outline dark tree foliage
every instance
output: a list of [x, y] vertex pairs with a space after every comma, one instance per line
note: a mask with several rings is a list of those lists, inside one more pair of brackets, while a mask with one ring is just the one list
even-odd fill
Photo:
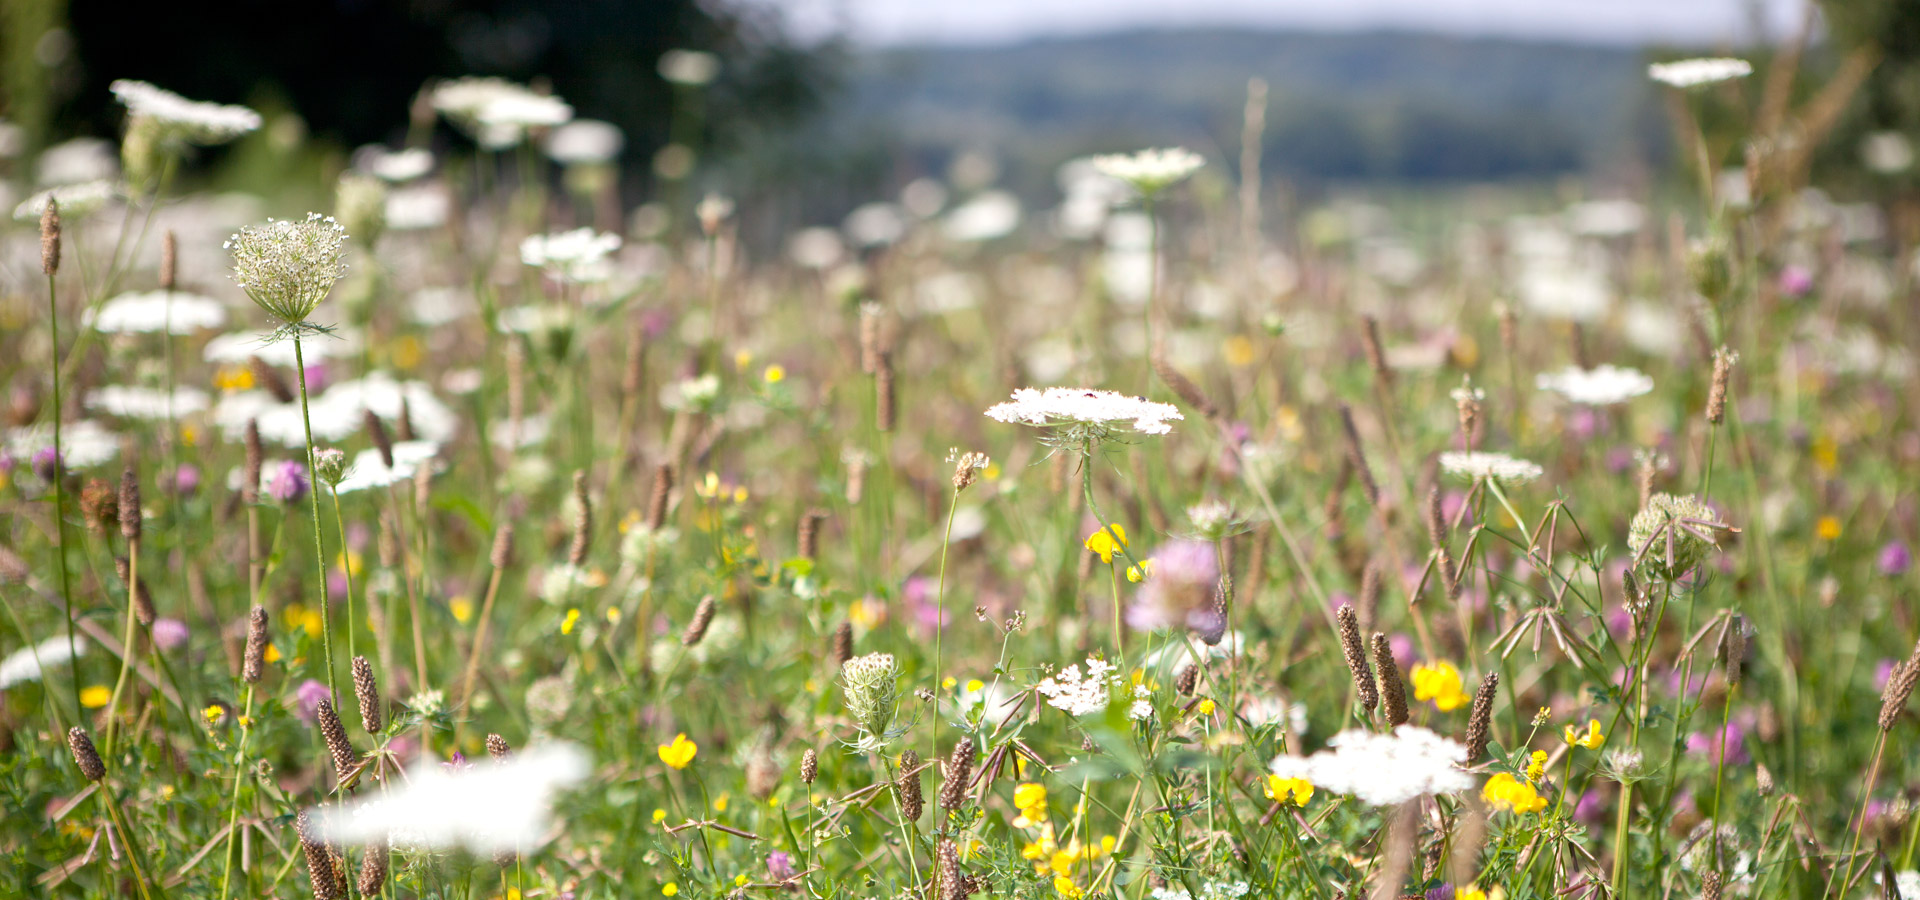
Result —
[[669, 48], [712, 50], [725, 60], [720, 80], [710, 87], [706, 99], [710, 146], [733, 147], [757, 130], [785, 125], [816, 108], [833, 85], [832, 51], [801, 48], [788, 41], [771, 15], [685, 0], [313, 0], [304, 3], [261, 0], [192, 0], [170, 3], [131, 3], [124, 0], [71, 0], [69, 16], [79, 58], [81, 84], [63, 113], [62, 130], [113, 134], [122, 116], [106, 88], [116, 78], [144, 79], [192, 98], [241, 103], [276, 97], [303, 116], [312, 132], [347, 144], [400, 139], [413, 98], [427, 79], [486, 74], [549, 85], [584, 117], [609, 120], [628, 130], [630, 160], [644, 161], [666, 138], [671, 89], [657, 74], [656, 61]]

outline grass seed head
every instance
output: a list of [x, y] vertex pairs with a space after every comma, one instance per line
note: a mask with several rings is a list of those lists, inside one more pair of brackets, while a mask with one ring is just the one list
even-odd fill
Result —
[[243, 660], [242, 678], [246, 684], [257, 684], [263, 676], [266, 650], [268, 645], [267, 627], [268, 623], [268, 614], [264, 606], [254, 605], [249, 614], [246, 644]]
[[67, 736], [67, 743], [72, 756], [83, 777], [92, 782], [101, 782], [106, 776], [106, 767], [85, 728], [75, 726], [70, 729]]

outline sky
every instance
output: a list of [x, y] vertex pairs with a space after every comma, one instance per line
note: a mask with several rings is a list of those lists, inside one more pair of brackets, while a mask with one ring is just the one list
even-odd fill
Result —
[[1472, 35], [1524, 37], [1621, 44], [1659, 42], [1710, 45], [1751, 41], [1756, 18], [1762, 20], [1773, 40], [1799, 29], [1808, 0], [751, 0], [781, 10], [798, 34], [814, 38], [843, 33], [864, 45], [941, 44], [1000, 44], [1041, 37], [1078, 35], [1143, 27], [1233, 27], [1353, 30], [1377, 28], [1400, 28]]

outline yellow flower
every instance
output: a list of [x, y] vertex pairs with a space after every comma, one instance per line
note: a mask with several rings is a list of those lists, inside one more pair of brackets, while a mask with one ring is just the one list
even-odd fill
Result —
[[971, 679], [964, 685], [964, 690], [969, 693], [976, 693], [984, 689], [984, 683], [978, 679]]
[[1050, 861], [1050, 866], [1056, 875], [1070, 875], [1073, 866], [1078, 860], [1078, 854], [1069, 849], [1061, 849], [1052, 854]]
[[1547, 802], [1532, 785], [1503, 772], [1493, 775], [1483, 788], [1483, 798], [1494, 810], [1508, 810], [1522, 814], [1539, 812], [1546, 808]]
[[660, 893], [664, 896], [671, 897], [676, 895], [679, 891], [676, 883], [668, 882], [661, 886]]
[[1310, 801], [1315, 789], [1309, 781], [1303, 778], [1286, 778], [1273, 774], [1268, 774], [1264, 788], [1265, 795], [1272, 800], [1286, 802], [1289, 798], [1296, 806], [1303, 807]]
[[1085, 539], [1084, 546], [1090, 551], [1099, 555], [1104, 563], [1111, 564], [1114, 554], [1127, 545], [1126, 533], [1119, 523], [1112, 523], [1108, 528], [1095, 531]]
[[719, 813], [725, 812], [729, 804], [729, 795], [724, 793], [714, 799], [712, 805], [714, 812]]
[[1605, 737], [1600, 728], [1600, 724], [1597, 718], [1591, 719], [1584, 734], [1573, 725], [1564, 726], [1564, 738], [1569, 745], [1579, 746], [1588, 749], [1598, 749]]
[[609, 607], [605, 612], [605, 618], [610, 625], [618, 625], [622, 619], [623, 614], [619, 607]]
[[686, 768], [697, 754], [698, 746], [683, 733], [678, 733], [670, 743], [658, 745], [658, 756], [665, 764], [677, 770]]
[[1236, 335], [1226, 339], [1222, 345], [1222, 354], [1229, 365], [1237, 367], [1244, 367], [1252, 364], [1255, 359], [1255, 346], [1252, 340], [1244, 335]]
[[255, 385], [254, 377], [249, 367], [242, 365], [224, 365], [217, 370], [214, 379], [214, 386], [223, 393], [235, 392], [251, 390]]
[[569, 635], [580, 619], [581, 613], [578, 608], [570, 608], [567, 612], [563, 620], [561, 627], [561, 631], [563, 635]]
[[1152, 576], [1152, 559], [1144, 559], [1136, 566], [1129, 566], [1126, 573], [1128, 580], [1133, 583], [1139, 583]]
[[943, 690], [952, 690], [958, 683], [957, 679], [952, 676], [948, 676], [943, 679], [941, 685]]
[[786, 376], [786, 371], [783, 366], [776, 364], [771, 364], [766, 367], [763, 372], [763, 378], [766, 383], [771, 384], [775, 384], [783, 381]]
[[735, 887], [743, 887], [748, 884], [750, 879], [745, 873], [737, 874], [734, 880]]
[[1203, 698], [1196, 706], [1196, 711], [1203, 716], [1211, 715], [1215, 710], [1215, 703], [1209, 698]]
[[1824, 435], [1815, 439], [1811, 446], [1810, 450], [1815, 466], [1822, 475], [1830, 475], [1837, 469], [1838, 461], [1838, 442], [1831, 436]]
[[1453, 710], [1470, 702], [1472, 697], [1464, 692], [1461, 676], [1449, 662], [1442, 661], [1431, 664], [1415, 664], [1411, 671], [1411, 678], [1415, 686], [1416, 700], [1420, 702], [1432, 701], [1438, 710], [1445, 712]]
[[1820, 518], [1816, 524], [1816, 534], [1821, 540], [1830, 541], [1838, 539], [1842, 532], [1841, 524], [1835, 516], [1827, 515]]
[[282, 657], [276, 646], [269, 643], [263, 655], [264, 661], [269, 663], [276, 662]]
[[663, 822], [667, 816], [667, 811], [663, 808], [656, 808], [652, 813], [652, 821], [657, 824]]
[[1548, 754], [1544, 751], [1536, 750], [1531, 754], [1530, 761], [1525, 773], [1528, 782], [1539, 782], [1544, 775], [1548, 758]]
[[389, 348], [391, 361], [395, 367], [403, 370], [412, 369], [419, 365], [423, 355], [423, 348], [421, 342], [416, 338], [410, 335], [397, 338]]
[[111, 689], [104, 685], [94, 685], [84, 688], [80, 693], [80, 700], [83, 706], [90, 708], [100, 708], [105, 706], [110, 702], [112, 694]]
[[1488, 900], [1488, 894], [1484, 891], [1475, 887], [1464, 887], [1455, 892], [1455, 900]]
[[459, 595], [450, 599], [449, 604], [450, 612], [458, 623], [465, 624], [471, 620], [474, 610], [472, 600], [464, 595]]
[[745, 349], [741, 349], [736, 352], [734, 359], [736, 370], [745, 371], [751, 363], [753, 359], [753, 354], [751, 350]]
[[202, 712], [203, 716], [209, 724], [217, 724], [225, 717], [225, 709], [217, 704], [213, 704], [204, 708]]
[[1069, 878], [1065, 876], [1055, 877], [1053, 884], [1054, 888], [1059, 895], [1070, 900], [1077, 900], [1084, 895], [1084, 891], [1080, 888]]

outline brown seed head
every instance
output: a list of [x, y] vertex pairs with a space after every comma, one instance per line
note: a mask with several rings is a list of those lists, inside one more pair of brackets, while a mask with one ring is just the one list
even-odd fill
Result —
[[351, 668], [357, 702], [364, 731], [370, 735], [377, 735], [383, 728], [381, 701], [376, 678], [370, 662], [363, 656], [355, 656], [352, 661]]
[[749, 794], [759, 800], [765, 800], [773, 795], [778, 786], [782, 770], [767, 747], [763, 745], [749, 758], [745, 768], [746, 781]]
[[902, 815], [907, 821], [918, 821], [924, 809], [924, 801], [919, 773], [915, 770], [919, 768], [920, 758], [916, 751], [910, 749], [903, 752], [901, 759], [901, 768], [896, 787], [896, 795]]
[[264, 671], [265, 653], [268, 643], [267, 629], [268, 623], [268, 614], [264, 606], [254, 605], [249, 614], [247, 638], [243, 661], [242, 678], [245, 683], [256, 684], [261, 680]]
[[965, 882], [961, 874], [957, 848], [951, 839], [941, 839], [936, 848], [936, 862], [939, 884], [939, 900], [966, 900]]
[[964, 738], [956, 743], [943, 769], [943, 781], [938, 797], [939, 807], [949, 811], [956, 810], [963, 806], [972, 778], [972, 771], [977, 751], [972, 741]]
[[1883, 732], [1890, 731], [1905, 707], [1920, 677], [1920, 646], [1917, 646], [1913, 654], [1905, 661], [1897, 665], [1890, 675], [1883, 692], [1883, 702], [1878, 721], [1879, 727]]
[[379, 844], [369, 844], [363, 851], [362, 864], [356, 886], [363, 897], [374, 897], [379, 895], [387, 877], [389, 864], [389, 851], [387, 847]]
[[308, 814], [303, 810], [296, 816], [295, 829], [307, 865], [312, 889], [316, 900], [344, 900], [345, 894], [339, 875], [334, 865], [331, 850], [315, 836]]
[[1378, 319], [1371, 315], [1363, 315], [1361, 337], [1367, 360], [1377, 379], [1382, 385], [1391, 386], [1393, 382], [1392, 373], [1387, 363], [1379, 331]]
[[896, 393], [895, 374], [890, 350], [880, 352], [876, 369], [874, 374], [876, 395], [876, 426], [882, 433], [894, 431], [896, 423]]
[[1457, 600], [1461, 589], [1458, 569], [1447, 545], [1447, 530], [1442, 505], [1442, 495], [1436, 485], [1430, 489], [1426, 506], [1426, 523], [1438, 571], [1446, 597], [1450, 600]]
[[1371, 639], [1374, 661], [1378, 671], [1384, 711], [1390, 725], [1397, 726], [1405, 723], [1410, 719], [1405, 688], [1385, 633], [1375, 632]]
[[1714, 353], [1712, 378], [1706, 413], [1709, 424], [1720, 425], [1724, 419], [1731, 369], [1738, 359], [1738, 354], [1723, 346]]
[[254, 381], [270, 394], [278, 403], [289, 404], [295, 401], [296, 395], [280, 371], [257, 355], [249, 357], [247, 364]]
[[144, 626], [150, 627], [158, 616], [144, 577], [138, 579], [138, 585], [128, 583], [132, 574], [130, 561], [125, 556], [115, 556], [115, 567], [118, 577], [127, 587], [137, 620]]
[[862, 371], [867, 374], [878, 374], [880, 356], [884, 349], [881, 307], [873, 302], [862, 305], [860, 312], [859, 333]]
[[800, 763], [800, 777], [803, 783], [810, 785], [816, 780], [818, 772], [818, 753], [810, 747], [802, 755]]
[[43, 273], [50, 278], [57, 273], [61, 259], [61, 223], [56, 199], [49, 197], [40, 219], [41, 255]]
[[1701, 875], [1701, 900], [1722, 900], [1723, 890], [1723, 876], [1717, 871], [1709, 870]]
[[1345, 658], [1351, 672], [1359, 701], [1365, 710], [1371, 712], [1378, 706], [1379, 697], [1372, 672], [1368, 663], [1355, 612], [1350, 605], [1342, 604], [1336, 614], [1339, 635]]
[[1349, 459], [1360, 480], [1363, 491], [1369, 502], [1377, 506], [1380, 498], [1379, 488], [1369, 467], [1365, 457], [1350, 406], [1341, 402], [1338, 410]]
[[490, 757], [497, 761], [504, 760], [512, 755], [512, 751], [507, 741], [500, 735], [496, 733], [489, 733], [486, 738], [485, 744]]
[[715, 614], [716, 602], [713, 595], [709, 594], [702, 597], [680, 640], [684, 647], [695, 647], [703, 640]]
[[1756, 767], [1756, 792], [1763, 798], [1770, 796], [1775, 791], [1775, 782], [1772, 773], [1763, 763]]
[[250, 419], [247, 424], [244, 438], [245, 454], [245, 462], [240, 492], [243, 501], [249, 504], [257, 503], [261, 479], [264, 453], [258, 428], [257, 420]]
[[129, 466], [123, 470], [118, 501], [118, 515], [121, 535], [129, 541], [139, 541], [142, 531], [142, 499], [138, 478], [133, 467]]
[[592, 522], [592, 507], [588, 492], [584, 471], [576, 471], [573, 480], [573, 494], [575, 502], [575, 514], [572, 540], [569, 552], [569, 563], [575, 567], [585, 566], [590, 545]]
[[623, 396], [633, 397], [640, 395], [644, 379], [646, 344], [645, 325], [640, 317], [634, 316], [631, 321], [628, 333], [628, 342], [627, 353], [621, 386]]
[[1217, 418], [1219, 410], [1195, 383], [1171, 365], [1164, 356], [1164, 347], [1156, 347], [1149, 359], [1151, 367], [1157, 376], [1184, 402], [1192, 407], [1204, 417], [1210, 419]]
[[335, 766], [337, 782], [343, 782], [357, 765], [358, 756], [349, 739], [343, 724], [331, 700], [322, 698], [316, 709], [318, 726]]
[[505, 569], [511, 565], [514, 542], [514, 532], [511, 524], [503, 522], [496, 533], [489, 559], [491, 566], [496, 569]]
[[162, 236], [161, 257], [159, 272], [159, 287], [164, 291], [173, 291], [177, 285], [178, 261], [178, 242], [176, 233], [169, 228]]
[[674, 482], [674, 473], [670, 464], [662, 462], [655, 467], [654, 478], [649, 501], [646, 523], [649, 532], [657, 532], [665, 525], [670, 496]]
[[119, 518], [118, 495], [114, 487], [103, 479], [90, 479], [82, 488], [80, 502], [83, 519], [90, 530], [103, 533], [117, 524]]
[[818, 547], [818, 524], [827, 516], [824, 510], [810, 509], [800, 516], [796, 535], [797, 555], [801, 558], [811, 560], [816, 558]]
[[1175, 680], [1176, 690], [1180, 696], [1192, 696], [1196, 689], [1200, 670], [1200, 666], [1196, 664], [1188, 666], [1180, 671]]
[[402, 441], [412, 441], [416, 439], [416, 430], [411, 414], [410, 399], [402, 393], [400, 410], [396, 425], [397, 437]]
[[380, 456], [383, 465], [390, 470], [394, 468], [393, 442], [382, 419], [370, 409], [365, 409], [363, 413], [364, 426]]
[[71, 754], [83, 777], [92, 782], [102, 781], [106, 775], [106, 768], [85, 728], [75, 726], [68, 731], [67, 740]]
[[1483, 677], [1472, 702], [1465, 742], [1468, 748], [1467, 763], [1472, 764], [1485, 755], [1490, 731], [1491, 716], [1499, 679], [1497, 673], [1489, 672]]
[[842, 622], [837, 628], [832, 638], [831, 653], [836, 668], [842, 666], [853, 657], [853, 635], [851, 622]]

